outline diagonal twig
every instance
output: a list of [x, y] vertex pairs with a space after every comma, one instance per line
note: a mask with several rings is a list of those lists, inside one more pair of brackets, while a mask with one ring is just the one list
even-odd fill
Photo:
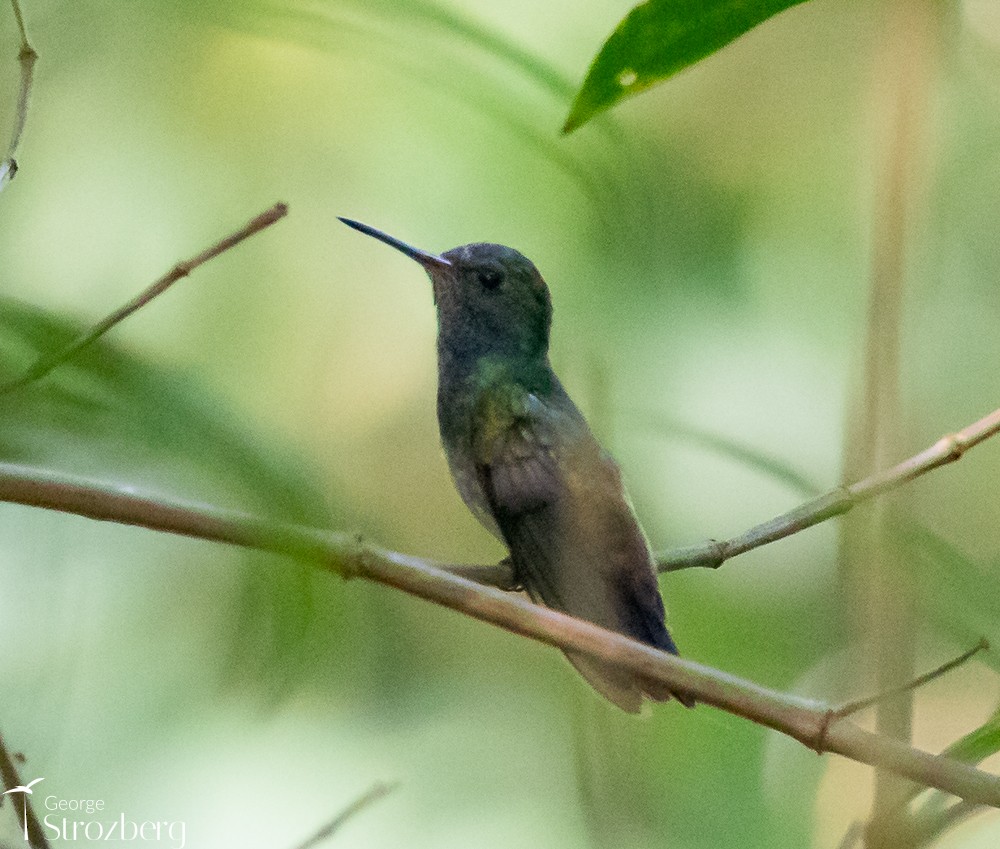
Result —
[[909, 682], [882, 692], [870, 697], [846, 703], [837, 708], [833, 713], [834, 717], [842, 718], [860, 711], [896, 696], [909, 693], [965, 663], [978, 653], [990, 649], [990, 643], [983, 637], [978, 643], [957, 657], [952, 659], [930, 671], [921, 675]]
[[[25, 820], [24, 825], [26, 829], [30, 845], [36, 849], [49, 849], [49, 845], [39, 821], [29, 800], [29, 792], [21, 792], [17, 794], [23, 798], [23, 816]], [[13, 759], [0, 735], [0, 780], [8, 790], [21, 786], [22, 782]]]
[[51, 354], [43, 355], [20, 377], [0, 387], [0, 395], [14, 391], [45, 376], [81, 349], [95, 341], [111, 328], [164, 292], [177, 281], [190, 275], [195, 269], [283, 218], [289, 212], [285, 203], [277, 203], [269, 209], [255, 217], [244, 226], [188, 260], [177, 263], [172, 269], [140, 293], [63, 348]]
[[332, 820], [306, 841], [298, 845], [295, 849], [310, 849], [334, 835], [347, 821], [375, 802], [383, 798], [393, 791], [398, 785], [394, 783], [385, 783], [379, 782], [339, 812]]
[[835, 488], [782, 515], [756, 526], [741, 534], [725, 541], [709, 540], [695, 545], [668, 550], [657, 556], [658, 571], [665, 572], [697, 567], [717, 568], [731, 558], [788, 536], [845, 513], [861, 503], [892, 490], [939, 467], [959, 460], [965, 452], [1000, 432], [1000, 408], [956, 433], [944, 435], [931, 446], [887, 470], [876, 473], [853, 484]]
[[136, 494], [133, 487], [114, 485], [0, 462], [0, 501], [34, 506], [297, 557], [346, 578], [358, 578], [386, 585], [526, 637], [626, 669], [642, 678], [664, 683], [672, 690], [690, 693], [697, 702], [717, 707], [790, 736], [814, 750], [831, 752], [897, 773], [923, 785], [937, 788], [968, 801], [1000, 808], [1000, 777], [955, 760], [915, 749], [907, 744], [868, 732], [846, 718], [831, 724], [829, 706], [771, 690], [745, 679], [658, 650], [630, 638], [504, 592], [453, 575], [419, 558], [364, 544], [351, 535], [302, 526], [279, 523], [235, 511]]
[[[941, 466], [957, 461], [970, 449], [1000, 432], [1000, 408], [956, 433], [944, 436], [926, 449], [887, 470], [867, 477], [849, 486], [837, 487], [808, 501], [796, 508], [725, 541], [709, 540], [693, 545], [671, 549], [656, 555], [658, 571], [662, 573], [691, 568], [718, 568], [735, 556], [787, 537], [847, 512], [858, 504], [890, 491]], [[449, 571], [478, 582], [506, 589], [518, 588], [508, 559], [497, 564], [448, 566]]]
[[11, 0], [21, 39], [21, 45], [18, 56], [21, 72], [21, 79], [12, 133], [6, 156], [0, 163], [0, 192], [13, 179], [18, 169], [16, 157], [27, 118], [30, 96], [32, 87], [34, 66], [39, 56], [29, 42], [22, 12], [18, 0]]

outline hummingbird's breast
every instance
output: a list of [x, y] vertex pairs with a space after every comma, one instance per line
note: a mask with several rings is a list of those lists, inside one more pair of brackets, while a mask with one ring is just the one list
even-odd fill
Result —
[[484, 527], [503, 543], [504, 539], [491, 510], [477, 473], [474, 463], [470, 461], [469, 456], [455, 451], [450, 452], [446, 450], [446, 454], [452, 476], [456, 487], [465, 504]]
[[478, 473], [473, 444], [475, 427], [473, 419], [477, 401], [476, 389], [463, 382], [447, 381], [443, 379], [439, 384], [437, 406], [440, 434], [450, 472], [457, 490], [466, 506], [488, 531], [503, 542], [503, 537], [492, 513]]
[[[459, 358], [450, 357], [441, 352], [437, 407], [441, 439], [454, 483], [463, 501], [484, 527], [500, 540], [504, 539], [483, 484], [481, 467], [484, 453], [491, 453], [490, 445], [503, 441], [520, 413], [518, 409], [523, 398], [547, 397], [554, 391], [564, 394], [546, 359], [536, 362], [513, 361], [505, 357], [486, 356]], [[579, 418], [567, 396], [566, 401]]]

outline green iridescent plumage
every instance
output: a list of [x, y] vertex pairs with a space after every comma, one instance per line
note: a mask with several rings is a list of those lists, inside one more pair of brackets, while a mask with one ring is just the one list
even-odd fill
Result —
[[[533, 264], [516, 250], [497, 244], [469, 244], [437, 256], [420, 251], [365, 225], [342, 218], [349, 225], [391, 245], [421, 263], [431, 278], [439, 321], [438, 343], [439, 377], [437, 410], [442, 441], [458, 492], [483, 525], [508, 546], [517, 579], [536, 601], [675, 654], [677, 650], [664, 624], [664, 610], [649, 547], [621, 481], [618, 467], [601, 447], [549, 365], [548, 355], [551, 303], [548, 288]], [[638, 712], [644, 696], [661, 701], [673, 696], [690, 705], [690, 699], [626, 671], [569, 653], [569, 659], [594, 688], [627, 712]]]

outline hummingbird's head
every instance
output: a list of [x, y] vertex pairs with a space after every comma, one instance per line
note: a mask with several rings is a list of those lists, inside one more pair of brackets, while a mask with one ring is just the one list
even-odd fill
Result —
[[460, 356], [494, 355], [533, 358], [547, 354], [552, 311], [551, 300], [547, 286], [533, 263], [516, 250], [502, 245], [486, 243], [463, 245], [437, 256], [417, 249], [367, 225], [341, 218], [345, 224], [390, 245], [421, 264], [431, 278], [439, 320], [440, 342]]
[[552, 310], [548, 287], [533, 263], [516, 250], [502, 245], [486, 243], [475, 243], [451, 249], [440, 256], [448, 265], [428, 265], [427, 269], [432, 281], [442, 335], [475, 350], [520, 356], [538, 356], [547, 353]]

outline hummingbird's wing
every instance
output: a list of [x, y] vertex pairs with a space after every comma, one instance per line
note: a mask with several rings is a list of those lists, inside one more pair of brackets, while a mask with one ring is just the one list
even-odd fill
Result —
[[[517, 577], [532, 597], [552, 607], [670, 652], [678, 652], [664, 624], [664, 613], [648, 546], [622, 487], [617, 466], [600, 448], [577, 409], [563, 392], [557, 403], [546, 403], [517, 385], [508, 384], [482, 393], [472, 441], [479, 481], [495, 519], [509, 547]], [[596, 690], [626, 711], [639, 712], [644, 694], [662, 701], [673, 695], [662, 684], [638, 680], [633, 674], [571, 652], [566, 656]]]

